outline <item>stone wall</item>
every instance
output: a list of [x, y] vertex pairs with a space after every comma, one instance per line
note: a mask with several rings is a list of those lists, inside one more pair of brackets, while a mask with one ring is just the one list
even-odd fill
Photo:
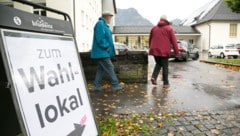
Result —
[[[112, 59], [113, 62], [115, 67], [115, 71], [120, 81], [120, 82], [129, 83], [147, 83], [148, 65], [148, 56], [147, 52], [143, 51], [128, 51], [130, 52], [120, 54], [116, 56]], [[84, 71], [87, 82], [91, 82], [94, 80], [96, 71], [97, 61], [95, 60], [90, 59], [90, 53], [88, 52], [86, 53], [80, 53], [80, 56], [81, 58]], [[109, 79], [108, 78], [105, 73], [104, 81], [105, 80]]]

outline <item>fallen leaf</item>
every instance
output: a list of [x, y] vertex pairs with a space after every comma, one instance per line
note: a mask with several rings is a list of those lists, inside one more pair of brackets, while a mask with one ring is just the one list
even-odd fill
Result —
[[109, 132], [105, 132], [101, 135], [104, 136], [109, 136]]
[[173, 133], [172, 131], [168, 133], [168, 136], [174, 136], [174, 131]]
[[214, 134], [218, 134], [216, 135], [220, 134], [219, 130], [217, 129], [213, 129], [210, 131]]
[[185, 112], [179, 112], [180, 117], [181, 116], [185, 116]]
[[158, 125], [160, 128], [164, 128], [164, 124], [162, 123], [158, 123]]
[[150, 95], [146, 95], [143, 97], [147, 98], [151, 96]]
[[143, 124], [143, 120], [139, 120], [139, 123], [142, 124]]

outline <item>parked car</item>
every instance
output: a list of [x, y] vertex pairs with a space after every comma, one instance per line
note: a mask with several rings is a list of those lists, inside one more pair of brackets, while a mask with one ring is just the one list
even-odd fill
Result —
[[235, 44], [235, 46], [238, 50], [240, 55], [240, 43], [237, 44]]
[[172, 48], [171, 52], [171, 56], [169, 57], [174, 58], [175, 58], [179, 60], [189, 61], [188, 60], [188, 58], [192, 58], [193, 60], [197, 60], [199, 57], [199, 49], [195, 47], [190, 43], [186, 41], [182, 40], [180, 41], [178, 41], [179, 50], [180, 52], [180, 56], [176, 58], [174, 55], [174, 52]]
[[120, 43], [114, 43], [115, 50], [119, 52], [119, 53], [123, 52], [127, 52], [129, 50], [127, 45]]
[[222, 58], [229, 57], [227, 58], [232, 57], [234, 57], [232, 58], [237, 59], [239, 55], [238, 49], [236, 48], [234, 44], [230, 44], [226, 45], [216, 45], [211, 47], [208, 52], [208, 56], [210, 57], [214, 56]]

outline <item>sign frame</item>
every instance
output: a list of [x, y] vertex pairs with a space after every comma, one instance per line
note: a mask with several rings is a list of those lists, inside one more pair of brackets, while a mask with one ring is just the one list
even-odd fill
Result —
[[[24, 118], [22, 113], [20, 112], [21, 106], [21, 104], [19, 104], [19, 98], [16, 94], [16, 84], [12, 76], [11, 66], [9, 64], [9, 59], [6, 51], [3, 31], [14, 31], [38, 34], [44, 34], [67, 37], [72, 38], [74, 43], [75, 49], [77, 56], [78, 63], [82, 72], [82, 77], [84, 82], [85, 88], [89, 102], [90, 106], [91, 113], [93, 117], [95, 126], [97, 130], [98, 135], [100, 135], [99, 132], [99, 128], [96, 122], [95, 114], [93, 108], [91, 104], [91, 99], [89, 94], [85, 77], [83, 70], [82, 63], [78, 50], [76, 40], [73, 32], [71, 20], [68, 15], [59, 11], [55, 13], [62, 14], [64, 17], [65, 21], [61, 20], [53, 19], [45, 17], [40, 17], [50, 22], [60, 22], [55, 26], [53, 23], [55, 29], [49, 29], [37, 27], [36, 28], [32, 27], [27, 28], [18, 24], [19, 20], [15, 18], [12, 19], [11, 17], [16, 17], [16, 14], [22, 18], [39, 18], [40, 16], [35, 15], [18, 10], [7, 7], [0, 5], [0, 9], [5, 11], [4, 15], [5, 13], [9, 11], [8, 18], [4, 20], [0, 20], [0, 42], [1, 56], [3, 60], [5, 70], [8, 80], [8, 81], [11, 85], [11, 89], [12, 99], [14, 103], [17, 114], [19, 121], [23, 134], [27, 136], [29, 131], [24, 122]], [[36, 6], [36, 5], [37, 4], [32, 4], [31, 2], [18, 0], [13, 0], [16, 1], [24, 3], [22, 4], [27, 4], [32, 6]], [[1, 14], [2, 13], [3, 13], [1, 10], [0, 15], [0, 18], [6, 17]], [[57, 10], [51, 9], [50, 10], [50, 11], [54, 12]], [[41, 8], [46, 8], [39, 5]], [[49, 8], [45, 9], [49, 11]], [[10, 24], [5, 22], [11, 22]], [[65, 20], [68, 18], [68, 21]], [[25, 21], [27, 20], [22, 20]], [[25, 22], [20, 22], [23, 23]]]

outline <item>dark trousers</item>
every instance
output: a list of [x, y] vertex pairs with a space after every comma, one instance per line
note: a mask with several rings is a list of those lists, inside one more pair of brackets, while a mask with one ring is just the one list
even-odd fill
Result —
[[152, 74], [152, 79], [153, 77], [156, 81], [157, 79], [157, 78], [160, 72], [161, 68], [163, 69], [162, 76], [162, 78], [164, 85], [169, 85], [168, 74], [168, 66], [169, 64], [168, 59], [169, 59], [168, 57], [164, 57], [154, 56], [155, 62], [156, 62], [153, 73]]

